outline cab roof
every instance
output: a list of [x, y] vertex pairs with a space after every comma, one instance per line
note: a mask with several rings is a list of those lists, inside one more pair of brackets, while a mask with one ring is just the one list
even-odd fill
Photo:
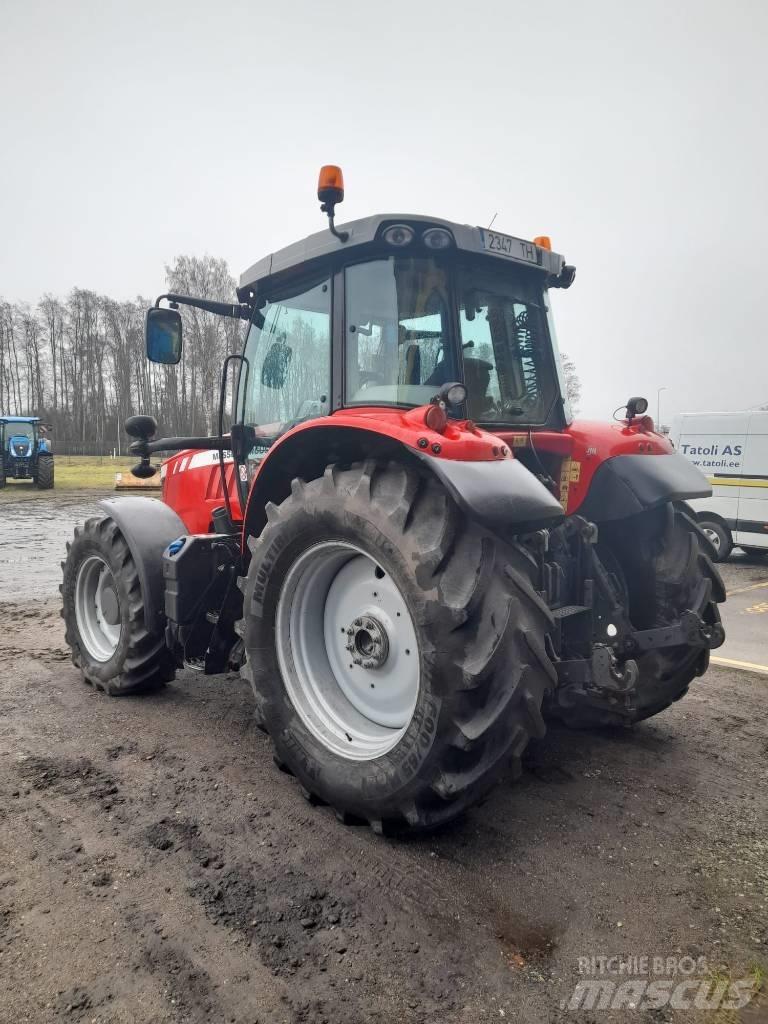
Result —
[[419, 243], [421, 234], [430, 227], [444, 228], [450, 232], [458, 251], [484, 256], [500, 262], [533, 268], [557, 277], [564, 266], [564, 258], [529, 241], [494, 230], [451, 222], [443, 219], [419, 215], [390, 213], [374, 215], [337, 226], [337, 231], [348, 233], [348, 241], [342, 242], [326, 228], [259, 260], [241, 275], [238, 292], [241, 301], [247, 300], [251, 291], [261, 290], [290, 272], [310, 271], [314, 264], [318, 264], [330, 257], [343, 256], [346, 263], [352, 254], [377, 242], [388, 249], [382, 239], [383, 231], [394, 224], [406, 224], [414, 228], [417, 237], [407, 248], [390, 250], [392, 254], [429, 254], [433, 251]]
[[0, 423], [6, 424], [21, 423], [40, 423], [40, 417], [4, 416], [0, 418]]

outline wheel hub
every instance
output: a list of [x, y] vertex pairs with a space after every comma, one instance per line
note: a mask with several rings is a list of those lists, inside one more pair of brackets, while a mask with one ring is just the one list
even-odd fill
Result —
[[91, 658], [99, 662], [107, 662], [114, 656], [119, 644], [122, 630], [120, 604], [115, 581], [110, 568], [104, 558], [96, 553], [85, 558], [78, 568], [75, 586], [75, 615], [81, 642]]
[[281, 672], [288, 698], [310, 732], [330, 751], [352, 760], [370, 760], [386, 753], [398, 743], [409, 725], [417, 703], [420, 686], [420, 661], [416, 628], [408, 605], [394, 580], [371, 556], [347, 541], [323, 541], [305, 549], [286, 573], [275, 619], [275, 640]]
[[385, 627], [379, 620], [369, 615], [356, 618], [346, 630], [347, 639], [346, 648], [352, 657], [353, 663], [368, 669], [378, 669], [386, 662], [389, 652], [389, 641]]

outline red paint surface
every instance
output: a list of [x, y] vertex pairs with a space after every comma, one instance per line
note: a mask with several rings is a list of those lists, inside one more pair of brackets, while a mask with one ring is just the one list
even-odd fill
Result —
[[[569, 514], [575, 513], [585, 499], [597, 468], [605, 461], [618, 455], [645, 454], [650, 456], [668, 454], [674, 450], [668, 439], [647, 428], [647, 423], [640, 419], [630, 425], [622, 421], [610, 423], [599, 421], [575, 421], [563, 432], [533, 431], [530, 437], [537, 452], [547, 452], [565, 459], [570, 458], [572, 465], [579, 464], [578, 480], [571, 480], [568, 487], [568, 499], [566, 510]], [[529, 434], [520, 432], [512, 433], [504, 431], [498, 435], [514, 450], [518, 450], [522, 441], [522, 447], [530, 447]]]
[[[215, 509], [224, 505], [220, 467], [218, 463], [188, 468], [188, 461], [199, 452], [186, 450], [176, 454], [164, 463], [164, 477], [162, 483], [162, 499], [180, 516], [190, 534], [212, 532], [212, 514]], [[225, 462], [225, 471], [232, 508], [233, 518], [240, 519], [241, 514], [235, 479], [233, 462]]]
[[[584, 501], [597, 468], [607, 459], [626, 454], [646, 454], [650, 456], [670, 453], [673, 449], [667, 439], [649, 429], [647, 421], [640, 419], [632, 424], [576, 421], [563, 432], [544, 431], [522, 432], [503, 431], [496, 435], [480, 429], [467, 421], [450, 421], [442, 434], [429, 429], [424, 422], [426, 406], [407, 411], [377, 407], [340, 410], [330, 416], [308, 421], [291, 429], [272, 446], [257, 470], [256, 479], [267, 462], [279, 457], [281, 445], [297, 435], [329, 426], [365, 430], [398, 440], [407, 447], [434, 458], [464, 461], [498, 461], [514, 457], [514, 450], [534, 446], [536, 451], [557, 456], [561, 464], [570, 459], [570, 467], [578, 465], [578, 479], [571, 478], [568, 484], [567, 513], [573, 514]], [[224, 505], [219, 464], [188, 468], [188, 461], [196, 452], [184, 451], [173, 456], [164, 464], [163, 500], [176, 511], [191, 533], [210, 533], [213, 509]], [[232, 463], [226, 463], [226, 474], [234, 518], [242, 519]], [[419, 440], [426, 440], [426, 446], [419, 445]]]

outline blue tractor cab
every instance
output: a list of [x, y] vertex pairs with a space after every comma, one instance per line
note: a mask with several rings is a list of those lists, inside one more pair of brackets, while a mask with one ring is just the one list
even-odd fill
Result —
[[47, 429], [40, 421], [39, 417], [3, 416], [0, 420], [0, 487], [4, 487], [8, 479], [32, 481], [39, 489], [51, 489], [54, 485], [54, 467], [51, 443], [47, 435]]

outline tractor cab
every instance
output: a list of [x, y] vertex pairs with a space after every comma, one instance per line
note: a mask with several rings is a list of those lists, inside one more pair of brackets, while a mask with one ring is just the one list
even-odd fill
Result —
[[[162, 295], [147, 317], [148, 356], [158, 362], [176, 362], [181, 354], [181, 320], [177, 306], [187, 304], [248, 321], [243, 353], [229, 358], [239, 363], [232, 408], [233, 430], [227, 444], [240, 468], [233, 474], [240, 506], [245, 506], [254, 476], [270, 446], [299, 425], [331, 417], [334, 424], [353, 414], [362, 426], [367, 410], [375, 410], [380, 422], [397, 423], [397, 414], [424, 407], [434, 424], [451, 422], [494, 433], [537, 430], [561, 433], [571, 421], [554, 330], [549, 290], [570, 287], [576, 271], [553, 251], [547, 236], [528, 241], [496, 231], [418, 215], [380, 214], [335, 227], [332, 214], [344, 195], [338, 168], [323, 168], [318, 192], [331, 227], [265, 257], [242, 274], [237, 294], [240, 303], [229, 305], [179, 295]], [[429, 437], [430, 453], [437, 455], [443, 441]]]
[[241, 375], [238, 409], [245, 421], [264, 433], [279, 434], [299, 421], [345, 408], [382, 407], [411, 409], [429, 404], [444, 384], [457, 381], [467, 388], [462, 401], [451, 403], [447, 415], [492, 427], [563, 429], [571, 417], [563, 396], [548, 290], [571, 282], [572, 272], [541, 237], [535, 244], [494, 232], [430, 218], [402, 215], [378, 215], [345, 225], [345, 243], [326, 231], [264, 259], [242, 275], [238, 296], [254, 308], [244, 353], [249, 372]]

